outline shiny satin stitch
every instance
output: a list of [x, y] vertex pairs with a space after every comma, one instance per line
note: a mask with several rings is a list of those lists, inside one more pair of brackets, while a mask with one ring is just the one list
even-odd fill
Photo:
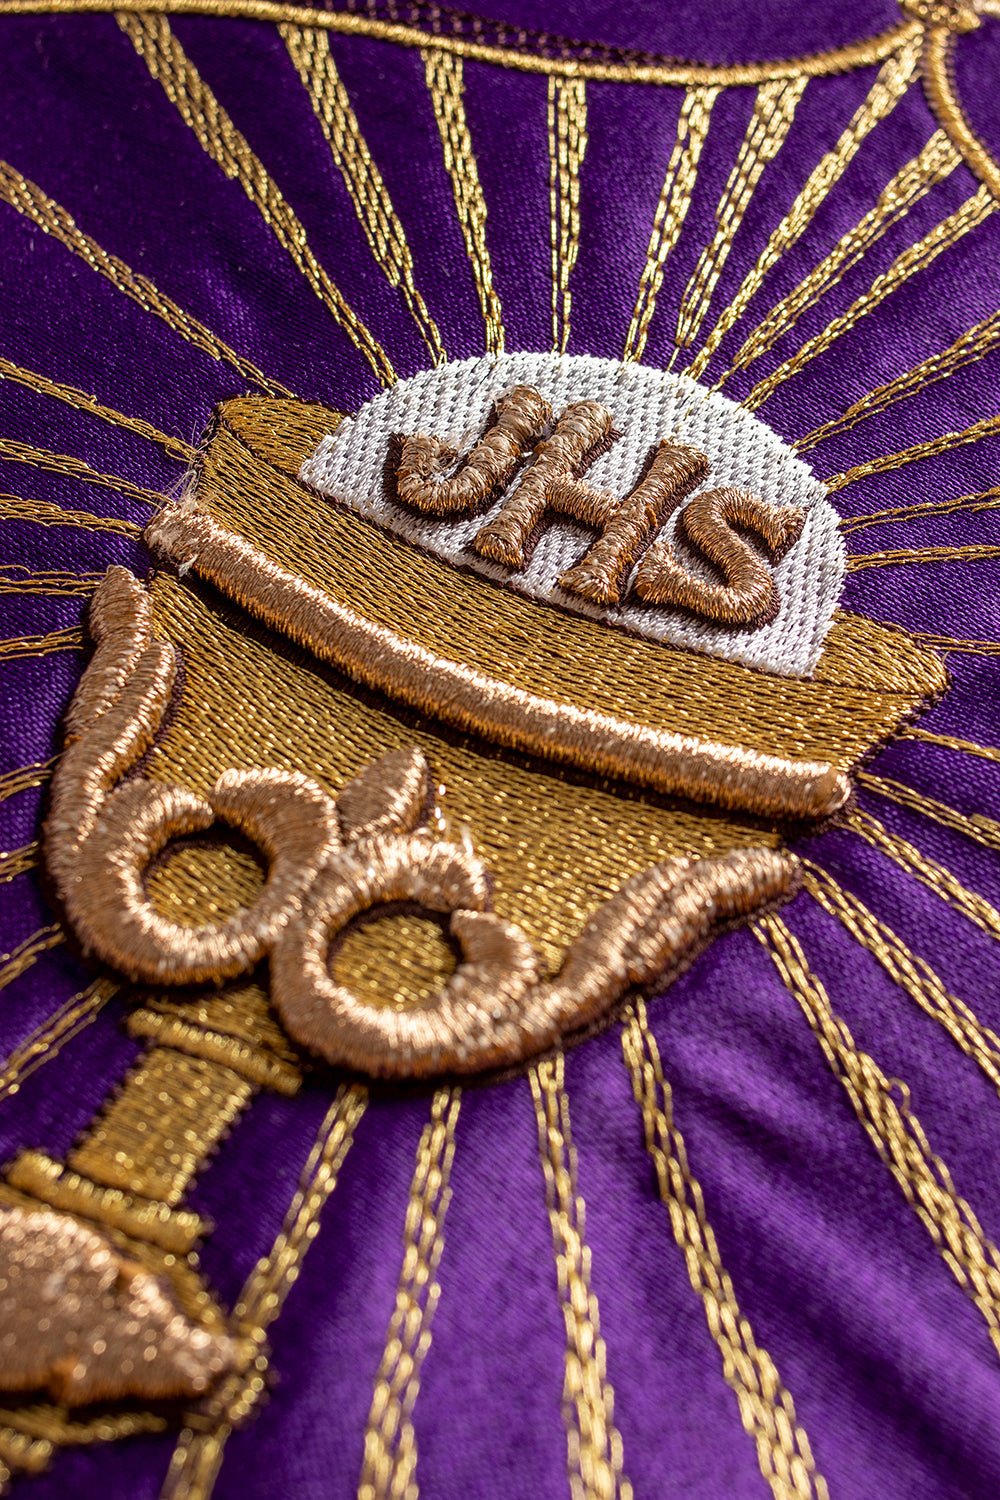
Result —
[[[518, 926], [492, 913], [489, 873], [468, 847], [434, 837], [425, 826], [430, 793], [427, 765], [418, 751], [386, 756], [355, 779], [334, 802], [317, 783], [298, 773], [263, 770], [224, 774], [205, 797], [140, 777], [120, 783], [162, 724], [174, 678], [173, 648], [152, 640], [147, 595], [124, 569], [112, 569], [96, 594], [91, 627], [99, 643], [69, 716], [70, 742], [55, 776], [47, 832], [49, 866], [72, 926], [83, 945], [135, 981], [177, 985], [231, 977], [270, 957], [271, 1000], [292, 1037], [327, 1061], [384, 1078], [477, 1072], [521, 1062], [600, 1020], [631, 988], [648, 985], [688, 960], [720, 922], [748, 914], [785, 896], [796, 881], [797, 863], [791, 855], [761, 847], [706, 860], [671, 859], [636, 877], [595, 912], [551, 981], [545, 981], [532, 945]], [[402, 901], [445, 919], [461, 956], [456, 970], [426, 1003], [401, 1009], [372, 1004], [330, 974], [329, 947], [358, 917]], [[145, 882], [150, 862], [169, 841], [208, 828], [219, 818], [254, 839], [271, 863], [265, 884], [252, 904], [228, 919], [196, 928], [170, 921], [157, 911]]]

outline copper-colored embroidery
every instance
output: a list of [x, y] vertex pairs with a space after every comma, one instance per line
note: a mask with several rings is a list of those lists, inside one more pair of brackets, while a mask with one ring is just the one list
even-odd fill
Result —
[[[708, 861], [672, 860], [638, 875], [595, 912], [551, 983], [540, 983], [540, 962], [521, 928], [492, 914], [490, 877], [470, 848], [435, 838], [422, 826], [430, 807], [428, 766], [415, 750], [388, 756], [345, 787], [340, 807], [317, 784], [293, 771], [224, 772], [205, 800], [180, 787], [138, 778], [114, 788], [156, 731], [173, 677], [172, 648], [150, 641], [149, 601], [134, 578], [116, 568], [95, 599], [93, 626], [99, 642], [70, 717], [70, 741], [54, 777], [48, 862], [79, 940], [124, 973], [171, 984], [219, 980], [270, 958], [272, 1001], [291, 1035], [329, 1061], [382, 1077], [474, 1072], [518, 1062], [552, 1046], [561, 1035], [593, 1024], [633, 985], [644, 985], [679, 965], [717, 922], [774, 901], [789, 888], [797, 865], [791, 856], [761, 848]], [[152, 1154], [137, 1146], [151, 1137], [148, 1120], [134, 1116], [132, 1092], [146, 1099], [149, 1089], [124, 1090], [68, 1164], [111, 1187], [134, 1185], [134, 1154], [150, 1157], [143, 1191], [168, 1205], [176, 1202], [211, 1142], [248, 1100], [249, 1082], [233, 1071], [220, 1101], [216, 1063], [159, 1048], [136, 1069], [194, 1070], [187, 1088], [197, 1118], [207, 1088], [212, 1122], [194, 1125], [190, 1144], [166, 1139]], [[373, 1003], [338, 981], [328, 962], [330, 947], [356, 918], [401, 901], [447, 920], [462, 960], [440, 990], [402, 1010]], [[151, 859], [169, 838], [208, 825], [219, 815], [261, 845], [272, 866], [260, 894], [234, 914], [202, 927], [185, 926], [159, 913], [141, 878]]]
[[480, 511], [510, 480], [520, 459], [534, 440], [540, 437], [552, 414], [548, 403], [532, 388], [518, 385], [497, 400], [493, 424], [451, 475], [445, 473], [459, 458], [457, 451], [435, 437], [418, 435], [403, 437], [395, 475], [396, 496], [401, 503], [436, 516]]
[[71, 1167], [34, 1150], [21, 1152], [6, 1173], [7, 1184], [18, 1192], [52, 1208], [95, 1222], [105, 1228], [126, 1234], [133, 1240], [156, 1246], [171, 1254], [186, 1254], [204, 1233], [207, 1226], [198, 1214], [143, 1197], [138, 1193], [123, 1188], [96, 1183]]
[[550, 436], [537, 444], [532, 460], [522, 479], [496, 515], [478, 531], [472, 544], [478, 553], [515, 570], [525, 566], [529, 549], [548, 511], [570, 515], [590, 526], [607, 524], [615, 499], [578, 482], [577, 476], [612, 439], [613, 419], [610, 412], [596, 401], [572, 402], [560, 415]]
[[[540, 984], [535, 956], [521, 929], [490, 914], [487, 873], [471, 853], [418, 835], [369, 839], [330, 861], [301, 923], [291, 924], [272, 957], [272, 998], [292, 1036], [331, 1063], [378, 1076], [398, 1078], [444, 1073], [465, 1074], [518, 1063], [551, 1047], [561, 1036], [594, 1024], [633, 987], [650, 985], [685, 962], [721, 922], [742, 917], [785, 896], [795, 882], [798, 862], [786, 852], [756, 849], [706, 861], [671, 860], [635, 878], [600, 908], [571, 947], [555, 980]], [[424, 1003], [402, 1010], [370, 1004], [329, 976], [326, 959], [331, 941], [361, 912], [404, 899], [447, 916], [463, 960], [441, 990]]]
[[674, 605], [726, 624], [749, 627], [767, 623], [777, 615], [780, 601], [771, 572], [758, 554], [735, 529], [750, 530], [762, 538], [772, 559], [777, 558], [800, 537], [806, 516], [800, 507], [772, 505], [740, 489], [724, 488], [697, 495], [681, 512], [681, 522], [688, 538], [722, 573], [725, 584], [707, 582], [680, 564], [670, 543], [661, 538], [644, 555], [636, 577], [635, 592], [649, 603]]
[[[610, 496], [608, 518], [599, 537], [579, 563], [560, 575], [559, 586], [596, 603], [614, 603], [621, 598], [627, 575], [644, 548], [659, 527], [709, 471], [709, 463], [704, 454], [687, 446], [664, 441], [659, 444], [646, 474], [621, 503]], [[575, 485], [581, 491], [588, 487], [576, 480]]]
[[258, 616], [307, 643], [317, 658], [336, 664], [356, 679], [465, 730], [471, 730], [498, 743], [605, 775], [619, 776], [667, 793], [770, 815], [818, 817], [834, 812], [848, 797], [848, 779], [827, 762], [790, 759], [683, 735], [537, 695], [408, 641], [283, 568], [186, 501], [157, 516], [146, 532], [150, 541], [178, 562], [197, 562], [197, 569]]
[[195, 1325], [184, 1315], [164, 1285], [135, 1262], [120, 1255], [102, 1235], [68, 1217], [50, 1212], [0, 1207], [0, 1325], [3, 1329], [4, 1358], [0, 1362], [0, 1388], [7, 1390], [46, 1390], [57, 1400], [71, 1406], [124, 1397], [151, 1399], [197, 1397], [239, 1362], [239, 1346], [231, 1339]]

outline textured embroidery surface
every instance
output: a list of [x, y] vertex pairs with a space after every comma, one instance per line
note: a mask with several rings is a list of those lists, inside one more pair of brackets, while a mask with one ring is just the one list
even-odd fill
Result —
[[993, 1186], [1000, 1157], [1000, 731], [996, 709], [998, 243], [1000, 18], [994, 0], [846, 0], [841, 6], [663, 7], [505, 0], [501, 20], [408, 0], [331, 8], [253, 0], [6, 0], [0, 6], [0, 614], [0, 1492], [174, 1500], [618, 1497], [989, 1500], [1000, 1490], [1000, 1225]]

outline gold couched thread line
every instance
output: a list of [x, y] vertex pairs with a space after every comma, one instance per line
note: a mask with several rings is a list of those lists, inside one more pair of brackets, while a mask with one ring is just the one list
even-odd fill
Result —
[[946, 250], [952, 247], [966, 234], [980, 225], [995, 210], [996, 202], [987, 187], [982, 186], [957, 209], [935, 226], [915, 244], [900, 254], [885, 272], [877, 276], [867, 291], [857, 298], [843, 314], [837, 316], [820, 332], [808, 339], [801, 348], [756, 385], [742, 403], [749, 410], [756, 411], [782, 383], [801, 371], [813, 359], [828, 350], [837, 339], [852, 329], [913, 276], [926, 269]]
[[794, 444], [796, 451], [807, 452], [826, 439], [852, 429], [857, 425], [904, 399], [921, 393], [931, 385], [983, 358], [1000, 343], [1000, 313], [995, 313], [964, 332], [945, 349], [929, 356], [904, 374], [874, 388], [854, 402], [839, 416], [813, 429]]
[[504, 353], [505, 339], [501, 302], [495, 287], [486, 232], [487, 210], [464, 104], [464, 76], [462, 58], [437, 47], [428, 46], [422, 50], [426, 81], [443, 150], [444, 164], [450, 180], [456, 212], [463, 237], [485, 326], [486, 349], [491, 353]]
[[747, 86], [778, 78], [833, 76], [879, 63], [924, 31], [920, 20], [907, 20], [879, 34], [829, 50], [788, 59], [721, 66], [662, 61], [617, 63], [588, 58], [551, 58], [535, 51], [497, 45], [466, 37], [430, 33], [416, 27], [355, 12], [334, 11], [278, 0], [4, 0], [4, 9], [11, 14], [135, 12], [239, 16], [272, 23], [288, 22], [318, 27], [341, 34], [368, 36], [402, 46], [439, 51], [444, 56], [467, 58], [530, 73], [590, 78], [626, 83], [675, 84], [715, 82], [725, 86]]
[[38, 394], [59, 400], [74, 408], [119, 428], [130, 431], [158, 445], [172, 457], [190, 463], [195, 453], [193, 446], [179, 438], [164, 433], [144, 419], [128, 415], [100, 402], [96, 396], [73, 386], [58, 382], [37, 372], [18, 365], [14, 361], [0, 356], [0, 379], [7, 379], [22, 385]]
[[0, 520], [12, 520], [32, 522], [44, 526], [65, 526], [98, 532], [104, 531], [136, 538], [142, 535], [142, 528], [136, 523], [121, 517], [105, 517], [89, 512], [64, 508], [51, 502], [9, 494], [0, 494]]
[[550, 206], [552, 349], [565, 354], [568, 345], [571, 317], [571, 275], [578, 257], [580, 234], [580, 173], [588, 141], [586, 87], [584, 80], [576, 78], [566, 79], [549, 76], [547, 106]]
[[923, 37], [919, 33], [908, 38], [903, 46], [884, 62], [869, 92], [832, 149], [821, 158], [736, 293], [721, 314], [687, 371], [694, 379], [700, 379], [713, 355], [727, 333], [740, 319], [761, 288], [765, 278], [782, 256], [792, 250], [812, 223], [815, 215], [876, 125], [886, 119], [909, 88], [917, 69]]
[[81, 1030], [93, 1020], [104, 1006], [118, 993], [119, 987], [115, 981], [100, 979], [69, 999], [25, 1037], [8, 1056], [0, 1072], [0, 1101], [17, 1092], [23, 1083], [32, 1073], [52, 1059]]
[[1000, 938], [1000, 912], [985, 898], [967, 888], [943, 865], [926, 855], [908, 840], [891, 832], [875, 817], [859, 807], [853, 807], [844, 815], [847, 826], [886, 856], [909, 875], [913, 875], [967, 919], [993, 938]]
[[989, 746], [948, 735], [926, 730], [917, 726], [911, 726], [901, 731], [899, 738], [920, 741], [957, 752], [1000, 763], [1000, 747]]
[[322, 302], [383, 385], [393, 385], [396, 375], [385, 351], [347, 302], [312, 250], [302, 224], [273, 179], [185, 53], [164, 16], [137, 14], [118, 12], [117, 22], [209, 157], [214, 160], [228, 178], [237, 181], [316, 296]]
[[535, 1110], [539, 1152], [556, 1263], [557, 1279], [566, 1336], [563, 1400], [571, 1491], [583, 1500], [632, 1500], [633, 1489], [623, 1472], [623, 1443], [614, 1421], [614, 1389], [607, 1375], [606, 1345], [600, 1331], [599, 1303], [590, 1281], [591, 1252], [585, 1235], [585, 1204], [577, 1185], [577, 1156], [572, 1137], [563, 1053], [534, 1065], [528, 1073]]
[[462, 1091], [446, 1086], [434, 1092], [429, 1120], [421, 1134], [408, 1198], [403, 1237], [404, 1253], [394, 1305], [375, 1382], [364, 1438], [364, 1450], [357, 1500], [409, 1500], [416, 1492], [417, 1441], [412, 1416], [419, 1389], [421, 1365], [430, 1346], [432, 1321], [440, 1295], [437, 1272], [444, 1246], [445, 1219], [451, 1196], [450, 1178]]
[[80, 229], [68, 211], [8, 163], [0, 161], [0, 199], [6, 202], [86, 262], [94, 270], [146, 311], [154, 315], [188, 342], [215, 360], [226, 363], [261, 389], [275, 395], [291, 397], [293, 393], [279, 383], [266, 377], [256, 365], [241, 356], [197, 319], [160, 291], [150, 279], [137, 273], [123, 261], [108, 252]]
[[65, 597], [88, 596], [94, 592], [104, 577], [104, 573], [76, 573], [65, 571], [54, 571], [33, 572], [22, 564], [0, 564], [0, 594], [30, 594], [42, 597]]
[[0, 640], [0, 661], [39, 657], [65, 650], [75, 650], [84, 648], [84, 638], [82, 628], [74, 626], [56, 630], [43, 634], [9, 638]]
[[827, 762], [798, 762], [656, 729], [529, 693], [408, 641], [290, 573], [186, 501], [155, 518], [146, 532], [151, 543], [179, 562], [194, 560], [198, 574], [225, 587], [242, 605], [270, 623], [289, 630], [318, 657], [345, 669], [355, 678], [448, 721], [509, 746], [653, 786], [660, 790], [763, 813], [820, 817], [842, 805], [848, 793], [847, 779]]
[[677, 349], [689, 347], [694, 341], [706, 316], [738, 231], [763, 173], [777, 155], [785, 141], [808, 80], [800, 77], [765, 82], [760, 85], [752, 114], [734, 164], [716, 209], [716, 228], [712, 240], [703, 250], [682, 297], [675, 338]]
[[1000, 557], [1000, 545], [980, 544], [964, 546], [933, 546], [918, 548], [887, 550], [866, 554], [849, 554], [847, 560], [847, 571], [860, 571], [873, 568], [941, 563], [993, 560]]
[[851, 892], [842, 887], [828, 871], [811, 861], [804, 861], [803, 886], [825, 910], [842, 924], [846, 931], [878, 961], [889, 976], [928, 1015], [945, 1031], [966, 1056], [976, 1064], [1000, 1094], [1000, 1036], [982, 1022], [965, 1002], [949, 992], [941, 979], [928, 962], [911, 951], [900, 937]]
[[833, 1010], [826, 988], [810, 969], [804, 952], [796, 937], [778, 916], [762, 918], [752, 929], [771, 958], [788, 991], [801, 1008], [836, 1079], [842, 1084], [865, 1132], [932, 1239], [953, 1277], [969, 1296], [984, 1319], [995, 1350], [1000, 1354], [1000, 1253], [984, 1233], [970, 1205], [956, 1191], [946, 1164], [935, 1154], [920, 1123], [909, 1107], [909, 1091], [896, 1080], [890, 1080], [870, 1055], [859, 1049], [846, 1023]]
[[713, 108], [721, 89], [715, 85], [689, 86], [680, 108], [674, 144], [667, 165], [650, 235], [645, 262], [622, 357], [624, 361], [638, 361], [642, 359], [664, 274], [666, 261], [678, 242], [692, 200], [701, 155], [707, 136]]
[[656, 1040], [649, 1026], [645, 1001], [640, 998], [627, 1010], [621, 1042], [634, 1096], [642, 1115], [646, 1148], [655, 1168], [659, 1193], [692, 1287], [702, 1301], [709, 1330], [721, 1356], [724, 1378], [736, 1397], [741, 1423], [754, 1443], [761, 1472], [776, 1500], [830, 1500], [826, 1482], [816, 1468], [808, 1436], [798, 1419], [794, 1402], [768, 1352], [757, 1344], [749, 1319], [739, 1304], [706, 1213], [702, 1189], [689, 1164], [684, 1138], [674, 1119], [672, 1091], [665, 1076]]
[[146, 504], [158, 507], [162, 504], [162, 494], [132, 482], [120, 476], [97, 471], [87, 462], [71, 455], [62, 454], [31, 444], [7, 438], [0, 438], [0, 459], [35, 467], [123, 493]]
[[0, 955], [0, 990], [5, 988], [29, 969], [41, 954], [65, 941], [65, 932], [59, 924], [50, 924], [40, 928], [8, 952]]
[[900, 451], [868, 460], [824, 481], [828, 490], [832, 492], [841, 490], [860, 479], [894, 471], [910, 463], [952, 451], [957, 448], [997, 434], [1000, 430], [1000, 414], [977, 421], [964, 429], [946, 433]]
[[746, 339], [724, 374], [716, 381], [714, 389], [719, 389], [738, 371], [746, 368], [767, 352], [793, 328], [803, 314], [821, 300], [866, 253], [935, 186], [939, 184], [960, 165], [961, 158], [943, 130], [937, 130], [918, 153], [894, 175], [879, 194], [875, 204], [837, 243], [792, 290], [773, 307]]
[[218, 1414], [207, 1428], [202, 1422], [184, 1427], [175, 1448], [161, 1494], [161, 1500], [210, 1500], [223, 1460], [225, 1446], [237, 1421], [245, 1417], [265, 1393], [267, 1366], [266, 1331], [280, 1315], [287, 1296], [299, 1274], [304, 1257], [315, 1238], [322, 1210], [336, 1186], [341, 1168], [367, 1104], [367, 1090], [357, 1085], [342, 1085], [322, 1121], [279, 1232], [269, 1253], [260, 1259], [249, 1276], [234, 1311], [234, 1319], [259, 1350], [256, 1358], [243, 1373], [228, 1378], [219, 1395]]
[[910, 787], [892, 779], [863, 772], [856, 778], [864, 788], [921, 814], [995, 851], [1000, 852], [1000, 822], [981, 814], [965, 814], [948, 804], [922, 794]]
[[392, 287], [399, 289], [435, 365], [443, 363], [446, 358], [439, 331], [415, 283], [413, 259], [405, 232], [381, 174], [368, 146], [332, 53], [328, 34], [320, 29], [283, 24], [280, 28], [286, 48], [307, 92], [372, 254]]
[[840, 518], [840, 529], [842, 534], [848, 534], [875, 526], [922, 518], [950, 514], [957, 511], [967, 510], [973, 513], [984, 510], [1000, 508], [1000, 485], [987, 490], [951, 499], [926, 501]]

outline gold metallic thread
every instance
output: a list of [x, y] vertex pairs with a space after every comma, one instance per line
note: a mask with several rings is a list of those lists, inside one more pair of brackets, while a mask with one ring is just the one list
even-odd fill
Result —
[[995, 939], [1000, 937], [1000, 912], [985, 898], [965, 887], [948, 869], [921, 851], [908, 840], [891, 832], [877, 819], [861, 808], [852, 807], [846, 815], [847, 826], [890, 859], [909, 875], [914, 876], [968, 920]]
[[392, 287], [399, 289], [424, 341], [434, 365], [443, 363], [446, 357], [438, 329], [415, 285], [413, 259], [402, 225], [360, 126], [330, 49], [328, 33], [318, 29], [286, 25], [279, 28], [292, 61], [306, 89], [375, 260]]
[[0, 594], [30, 594], [42, 597], [63, 597], [86, 596], [92, 594], [103, 578], [103, 573], [76, 573], [57, 570], [34, 572], [20, 564], [0, 564]]
[[590, 1280], [591, 1252], [585, 1233], [585, 1204], [578, 1187], [576, 1151], [572, 1139], [563, 1054], [533, 1066], [529, 1078], [535, 1109], [539, 1149], [556, 1261], [557, 1280], [566, 1335], [563, 1410], [567, 1433], [570, 1490], [573, 1500], [631, 1500], [633, 1488], [623, 1473], [623, 1443], [614, 1421], [614, 1389], [608, 1377], [606, 1347], [601, 1333], [598, 1301]]
[[956, 1191], [946, 1165], [933, 1151], [918, 1119], [909, 1107], [909, 1091], [897, 1080], [889, 1079], [871, 1056], [858, 1048], [848, 1026], [834, 1013], [826, 989], [810, 969], [801, 945], [780, 917], [765, 917], [754, 930], [793, 998], [801, 1008], [835, 1077], [842, 1085], [866, 1133], [940, 1253], [946, 1266], [982, 1315], [995, 1350], [1000, 1354], [1000, 1253], [984, 1233], [971, 1207]]
[[367, 1093], [360, 1085], [343, 1085], [326, 1113], [271, 1251], [258, 1262], [245, 1284], [234, 1313], [234, 1320], [258, 1351], [256, 1358], [221, 1384], [213, 1420], [186, 1427], [179, 1438], [162, 1491], [161, 1500], [210, 1500], [227, 1442], [234, 1426], [251, 1412], [265, 1392], [267, 1366], [266, 1331], [280, 1315], [286, 1298], [299, 1275], [304, 1258], [318, 1231], [321, 1212], [337, 1184], [339, 1173], [366, 1107]]
[[966, 1003], [950, 992], [928, 962], [912, 952], [898, 935], [855, 896], [844, 888], [826, 871], [810, 861], [806, 866], [803, 881], [804, 887], [830, 915], [837, 919], [858, 943], [873, 955], [893, 981], [928, 1015], [939, 1025], [966, 1056], [973, 1060], [996, 1090], [1000, 1094], [1000, 1036], [982, 1022]]
[[957, 752], [1000, 763], [1000, 747], [989, 746], [959, 738], [934, 732], [915, 726], [911, 726], [900, 733], [900, 738], [919, 741]]
[[30, 969], [41, 954], [65, 941], [65, 933], [59, 924], [50, 924], [40, 928], [9, 951], [0, 955], [0, 990], [4, 989], [12, 982]]
[[826, 439], [852, 429], [861, 422], [924, 390], [984, 357], [1000, 343], [1000, 313], [996, 313], [974, 325], [944, 350], [930, 356], [905, 373], [871, 390], [849, 406], [843, 414], [814, 429], [794, 444], [798, 452], [808, 451]]
[[165, 1286], [137, 1263], [124, 1258], [97, 1230], [52, 1211], [0, 1206], [0, 1320], [4, 1356], [0, 1361], [0, 1388], [7, 1391], [47, 1390], [55, 1400], [74, 1407], [124, 1397], [151, 1399], [193, 1398], [202, 1394], [238, 1361], [238, 1348], [231, 1339], [190, 1323]]
[[[422, 53], [427, 84], [444, 154], [444, 164], [450, 180], [457, 214], [471, 267], [485, 327], [486, 348], [489, 353], [503, 353], [505, 340], [501, 303], [494, 286], [491, 260], [486, 235], [487, 207], [480, 180], [464, 104], [464, 80], [462, 59], [452, 51], [427, 47]], [[422, 50], [430, 39], [418, 33]]]
[[738, 371], [746, 368], [768, 351], [795, 326], [801, 316], [812, 307], [842, 279], [898, 221], [904, 218], [921, 199], [960, 165], [961, 158], [944, 131], [937, 130], [919, 153], [894, 175], [879, 195], [875, 204], [838, 242], [795, 288], [774, 306], [741, 346], [725, 375], [716, 382], [716, 389]]
[[703, 323], [744, 216], [763, 173], [783, 145], [808, 80], [805, 76], [761, 83], [744, 139], [715, 212], [716, 226], [712, 239], [704, 249], [682, 297], [676, 332], [677, 349], [687, 348], [694, 342]]
[[863, 462], [825, 481], [828, 490], [836, 492], [861, 479], [894, 471], [912, 462], [950, 452], [955, 449], [997, 434], [1000, 430], [1000, 415], [982, 419], [962, 430], [950, 432], [899, 451]]
[[44, 526], [66, 526], [94, 532], [105, 532], [137, 538], [141, 535], [142, 528], [134, 522], [118, 517], [103, 517], [89, 512], [67, 509], [50, 502], [8, 494], [0, 494], [0, 520], [13, 520], [30, 522]]
[[637, 297], [623, 353], [623, 361], [641, 361], [663, 279], [666, 261], [678, 242], [690, 205], [697, 177], [699, 162], [708, 132], [713, 107], [721, 90], [716, 85], [689, 86], [680, 108], [675, 141], [667, 166], [655, 214]]
[[629, 1009], [622, 1035], [623, 1052], [636, 1102], [641, 1110], [646, 1147], [655, 1169], [660, 1196], [669, 1216], [670, 1227], [681, 1254], [694, 1292], [701, 1298], [709, 1330], [722, 1358], [724, 1378], [736, 1396], [741, 1423], [755, 1445], [759, 1467], [776, 1500], [830, 1500], [826, 1482], [817, 1471], [808, 1437], [798, 1419], [794, 1402], [769, 1354], [757, 1344], [749, 1319], [739, 1305], [732, 1282], [722, 1263], [716, 1239], [707, 1217], [702, 1190], [691, 1169], [684, 1139], [674, 1119], [672, 1092], [664, 1074], [657, 1043], [649, 1026], [645, 1002], [640, 999]]
[[992, 560], [1000, 557], [1000, 545], [978, 544], [965, 546], [929, 546], [924, 548], [892, 549], [866, 554], [850, 554], [847, 560], [848, 571], [858, 571], [873, 568], [882, 567]]
[[876, 277], [870, 288], [853, 302], [846, 312], [837, 316], [820, 332], [808, 339], [802, 347], [757, 384], [741, 404], [752, 411], [757, 410], [781, 384], [799, 372], [816, 357], [829, 349], [838, 338], [852, 329], [913, 276], [930, 266], [937, 257], [982, 223], [997, 206], [988, 189], [984, 186], [912, 246], [898, 256], [887, 270]]
[[158, 445], [173, 458], [189, 463], [194, 456], [194, 447], [179, 438], [164, 433], [144, 419], [128, 415], [104, 404], [94, 395], [67, 384], [57, 382], [39, 373], [18, 365], [9, 359], [0, 356], [0, 379], [10, 380], [40, 395], [59, 400], [72, 407], [120, 429], [129, 431]]
[[700, 379], [713, 355], [730, 329], [738, 322], [760, 290], [768, 273], [784, 255], [791, 251], [810, 227], [817, 211], [840, 179], [875, 126], [887, 118], [908, 89], [916, 73], [922, 42], [921, 34], [908, 38], [903, 46], [883, 64], [869, 92], [832, 149], [821, 158], [739, 288], [724, 310], [686, 372], [696, 379]]
[[433, 1318], [440, 1295], [437, 1272], [444, 1245], [445, 1219], [451, 1195], [450, 1177], [461, 1098], [459, 1089], [441, 1088], [434, 1094], [429, 1120], [420, 1137], [404, 1223], [402, 1267], [364, 1435], [364, 1452], [357, 1500], [417, 1500], [417, 1441], [412, 1412], [419, 1392], [421, 1366], [431, 1344]]
[[61, 454], [27, 443], [7, 438], [0, 438], [0, 459], [27, 465], [116, 491], [148, 505], [159, 506], [162, 502], [162, 494], [118, 476], [99, 472], [86, 462], [73, 456]]
[[59, 757], [54, 756], [45, 761], [28, 764], [14, 769], [0, 776], [0, 803], [21, 792], [45, 784], [50, 778]]
[[531, 49], [494, 45], [469, 38], [437, 34], [355, 12], [334, 12], [277, 0], [124, 0], [4, 0], [5, 9], [13, 14], [99, 12], [198, 14], [242, 17], [273, 23], [286, 22], [318, 27], [342, 34], [368, 36], [403, 46], [433, 50], [446, 57], [466, 58], [537, 74], [604, 79], [609, 81], [666, 84], [713, 82], [726, 86], [754, 85], [770, 79], [837, 75], [882, 62], [923, 30], [920, 21], [908, 20], [882, 33], [829, 51], [787, 59], [718, 67], [665, 61], [617, 63], [587, 58], [551, 58]]
[[30, 1076], [58, 1054], [64, 1046], [91, 1023], [105, 1006], [119, 991], [118, 983], [100, 978], [66, 1001], [24, 1038], [7, 1057], [0, 1070], [0, 1101], [16, 1093]]
[[46, 656], [60, 651], [80, 649], [84, 645], [83, 635], [79, 627], [67, 627], [42, 634], [8, 638], [0, 641], [0, 660], [10, 660]]
[[996, 199], [1000, 200], [1000, 166], [970, 126], [960, 106], [953, 83], [951, 58], [954, 38], [949, 28], [933, 26], [926, 33], [922, 64], [923, 84], [928, 101], [937, 119], [948, 132], [967, 165]]
[[931, 819], [995, 851], [1000, 853], [1000, 822], [978, 813], [965, 814], [938, 799], [930, 798], [895, 780], [863, 772], [858, 777], [859, 784], [866, 789]]
[[230, 179], [237, 181], [310, 287], [372, 369], [382, 385], [391, 385], [396, 376], [384, 350], [342, 295], [310, 247], [305, 230], [273, 179], [185, 54], [164, 16], [136, 15], [119, 11], [117, 21], [207, 154]]
[[1000, 508], [1000, 485], [987, 490], [951, 499], [925, 501], [841, 518], [840, 529], [844, 536], [872, 526], [897, 523], [926, 517], [930, 518], [965, 510], [975, 512]]
[[49, 234], [146, 311], [157, 317], [187, 341], [213, 359], [228, 364], [244, 378], [266, 391], [287, 396], [291, 393], [277, 382], [269, 379], [255, 365], [238, 354], [195, 318], [163, 293], [146, 277], [136, 272], [116, 256], [110, 254], [80, 228], [67, 210], [6, 162], [0, 162], [0, 199], [34, 222], [44, 232]]
[[582, 78], [563, 78], [549, 76], [547, 113], [549, 166], [552, 334], [552, 350], [565, 353], [568, 345], [571, 320], [571, 276], [579, 254], [580, 228], [580, 174], [587, 145], [586, 83]]

